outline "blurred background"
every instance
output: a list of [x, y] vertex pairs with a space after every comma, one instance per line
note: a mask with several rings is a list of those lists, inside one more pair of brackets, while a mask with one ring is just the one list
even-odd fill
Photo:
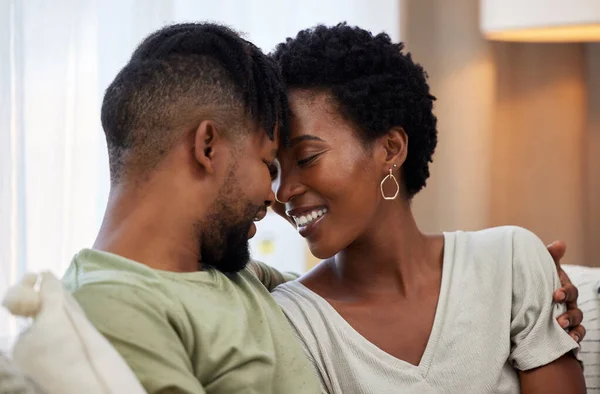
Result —
[[[78, 249], [92, 245], [105, 209], [109, 187], [108, 160], [99, 115], [103, 92], [143, 38], [166, 23], [189, 21], [217, 21], [230, 25], [266, 51], [304, 28], [343, 21], [377, 32], [385, 31], [396, 41], [405, 41], [414, 58], [428, 70], [439, 122], [439, 143], [427, 188], [415, 198], [414, 207], [419, 224], [428, 232], [461, 229], [468, 230], [512, 223], [529, 228], [548, 243], [559, 238], [568, 242], [566, 263], [600, 267], [600, 0], [589, 0], [525, 0], [220, 0], [0, 0], [0, 295], [27, 271], [51, 271], [60, 277]], [[258, 234], [251, 242], [253, 256], [281, 269], [304, 273], [317, 263], [293, 228], [271, 213], [259, 225]], [[0, 310], [0, 338], [15, 334], [15, 324]]]

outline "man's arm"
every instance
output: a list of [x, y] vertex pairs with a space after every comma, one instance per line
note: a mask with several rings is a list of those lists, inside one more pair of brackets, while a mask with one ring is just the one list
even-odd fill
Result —
[[168, 302], [165, 302], [165, 295], [137, 287], [117, 284], [91, 284], [78, 289], [73, 295], [85, 312], [88, 319], [109, 341], [127, 362], [145, 389], [150, 394], [166, 393], [189, 394], [204, 394], [205, 391], [194, 373], [190, 358], [167, 314]]
[[248, 267], [257, 277], [261, 282], [270, 292], [274, 290], [277, 286], [286, 282], [291, 281], [298, 279], [300, 275], [293, 273], [285, 272], [281, 272], [274, 268], [262, 262], [254, 260], [251, 260], [248, 265]]

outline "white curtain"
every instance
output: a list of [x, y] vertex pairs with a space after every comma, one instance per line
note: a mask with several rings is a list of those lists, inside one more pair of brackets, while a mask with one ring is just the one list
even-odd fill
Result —
[[[100, 224], [108, 195], [109, 181], [106, 148], [99, 120], [100, 105], [104, 89], [128, 59], [136, 45], [149, 33], [167, 23], [189, 21], [219, 21], [247, 34], [247, 38], [268, 52], [274, 45], [302, 29], [320, 23], [331, 24], [344, 21], [379, 32], [385, 30], [397, 41], [400, 29], [398, 0], [242, 0], [168, 0], [0, 0], [0, 295], [26, 272], [50, 270], [60, 277], [75, 252], [92, 244]], [[302, 242], [291, 227], [270, 216], [259, 227], [259, 237], [252, 242], [253, 254], [282, 269], [304, 271], [304, 257], [282, 261], [283, 253], [273, 253], [273, 241], [280, 251], [296, 251], [300, 257], [304, 250]], [[0, 310], [0, 346], [17, 332], [16, 324], [5, 311]]]

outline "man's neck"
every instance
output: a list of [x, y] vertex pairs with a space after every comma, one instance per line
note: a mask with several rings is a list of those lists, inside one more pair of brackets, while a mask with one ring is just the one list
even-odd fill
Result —
[[194, 231], [194, 223], [190, 223], [189, 214], [183, 216], [181, 206], [172, 197], [178, 194], [171, 191], [167, 197], [164, 190], [128, 189], [117, 185], [111, 188], [108, 205], [101, 228], [94, 244], [93, 248], [118, 255], [146, 265], [154, 269], [176, 272], [194, 272], [200, 270], [199, 259], [199, 241], [198, 236]]

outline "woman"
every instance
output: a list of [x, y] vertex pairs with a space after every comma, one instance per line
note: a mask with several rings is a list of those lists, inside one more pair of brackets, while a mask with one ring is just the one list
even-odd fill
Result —
[[385, 33], [373, 36], [367, 31], [342, 24], [329, 28], [323, 26], [300, 32], [296, 38], [279, 45], [274, 54], [288, 85], [292, 132], [289, 146], [279, 156], [280, 174], [273, 183], [277, 198], [285, 207], [285, 216], [291, 220], [306, 239], [313, 254], [325, 261], [298, 281], [280, 286], [274, 294], [294, 327], [319, 373], [325, 393], [350, 393], [585, 393], [582, 371], [572, 352], [579, 346], [557, 323], [558, 310], [552, 304], [551, 293], [560, 286], [551, 256], [536, 235], [518, 227], [505, 227], [476, 232], [456, 232], [425, 236], [418, 228], [411, 212], [410, 199], [425, 186], [437, 138], [436, 119], [432, 112], [433, 101], [423, 69], [402, 52], [403, 44], [393, 44]]

